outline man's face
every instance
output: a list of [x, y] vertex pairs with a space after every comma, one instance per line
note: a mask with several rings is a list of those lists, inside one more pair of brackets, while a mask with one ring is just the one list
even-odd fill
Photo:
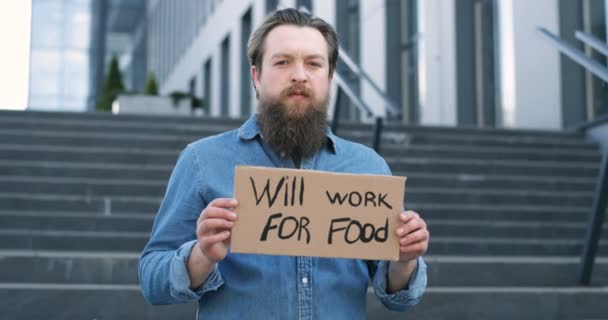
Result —
[[252, 66], [252, 76], [259, 95], [258, 114], [258, 123], [265, 141], [274, 147], [276, 151], [290, 156], [294, 159], [300, 159], [312, 156], [321, 148], [326, 139], [326, 124], [330, 77], [329, 72], [327, 44], [320, 32], [313, 28], [285, 25], [274, 28], [266, 37], [261, 71]]
[[329, 72], [328, 49], [327, 43], [321, 33], [314, 28], [289, 25], [283, 25], [275, 28], [269, 32], [264, 42], [264, 50], [261, 71], [252, 66], [252, 76], [261, 101], [272, 101], [280, 103], [293, 118], [303, 115], [310, 108], [319, 102], [327, 100], [330, 82]]

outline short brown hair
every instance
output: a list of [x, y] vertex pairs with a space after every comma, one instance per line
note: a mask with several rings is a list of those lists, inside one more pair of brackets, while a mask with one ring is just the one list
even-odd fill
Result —
[[255, 31], [249, 40], [247, 53], [249, 59], [250, 65], [255, 67], [258, 71], [261, 71], [263, 54], [264, 54], [264, 43], [267, 36], [270, 31], [275, 28], [282, 25], [290, 25], [310, 27], [314, 28], [322, 34], [328, 45], [329, 75], [332, 76], [337, 62], [338, 54], [338, 41], [336, 33], [332, 26], [323, 20], [319, 18], [293, 8], [279, 10], [267, 17], [264, 21]]

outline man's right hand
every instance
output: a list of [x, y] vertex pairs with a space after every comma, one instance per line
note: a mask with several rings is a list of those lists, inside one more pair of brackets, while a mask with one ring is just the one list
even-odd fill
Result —
[[196, 232], [199, 248], [203, 254], [210, 262], [215, 263], [225, 258], [229, 247], [231, 231], [234, 223], [238, 216], [232, 211], [238, 204], [237, 200], [232, 198], [219, 198], [212, 201], [202, 212], [197, 221], [197, 227]]
[[197, 221], [196, 235], [197, 241], [193, 248], [188, 260], [187, 265], [190, 278], [190, 289], [197, 289], [207, 278], [212, 271], [216, 263], [222, 260], [226, 257], [229, 246], [232, 227], [238, 216], [232, 210], [239, 204], [234, 198], [219, 198], [212, 201], [201, 213]]

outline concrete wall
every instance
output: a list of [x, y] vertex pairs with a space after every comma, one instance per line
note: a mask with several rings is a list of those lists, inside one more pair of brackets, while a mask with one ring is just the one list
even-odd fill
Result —
[[498, 4], [500, 49], [499, 53], [502, 90], [501, 89], [503, 127], [524, 128], [559, 129], [562, 125], [561, 112], [560, 63], [558, 51], [553, 47], [538, 34], [537, 27], [543, 27], [554, 33], [559, 34], [559, 16], [557, 0], [500, 0]]
[[426, 0], [418, 2], [419, 8], [418, 16], [419, 20], [418, 26], [420, 35], [419, 46], [419, 60], [418, 64], [419, 74], [420, 123], [426, 125], [439, 125], [454, 126], [457, 122], [456, 70], [455, 19], [455, 0]]
[[[558, 34], [558, 0], [502, 0], [498, 3], [497, 18], [498, 59], [500, 83], [499, 119], [503, 119], [499, 127], [554, 129], [561, 129], [560, 65], [558, 51], [538, 35], [536, 28], [540, 25]], [[265, 0], [224, 0], [215, 2], [214, 12], [200, 28], [169, 74], [166, 80], [160, 84], [161, 94], [177, 90], [187, 90], [189, 81], [193, 76], [197, 76], [197, 94], [202, 94], [203, 83], [202, 66], [209, 57], [213, 58], [211, 115], [220, 115], [220, 89], [221, 42], [229, 33], [231, 38], [230, 50], [230, 99], [229, 114], [237, 117], [240, 113], [240, 77], [249, 75], [241, 75], [240, 62], [246, 48], [241, 48], [240, 33], [241, 16], [251, 7], [254, 30], [265, 17]], [[452, 126], [457, 125], [457, 108], [455, 10], [456, 0], [421, 0], [418, 4], [418, 26], [420, 34], [418, 49], [419, 94], [420, 100], [420, 124]], [[361, 0], [361, 65], [381, 88], [385, 87], [386, 76], [385, 51], [386, 45], [385, 0]], [[313, 0], [314, 14], [334, 25], [336, 13], [335, 0]], [[378, 114], [383, 112], [382, 101], [369, 85], [362, 83], [362, 97]], [[282, 0], [280, 6], [295, 6], [295, 0]], [[159, 0], [149, 0], [149, 9]], [[251, 109], [255, 108], [256, 100], [252, 99]]]

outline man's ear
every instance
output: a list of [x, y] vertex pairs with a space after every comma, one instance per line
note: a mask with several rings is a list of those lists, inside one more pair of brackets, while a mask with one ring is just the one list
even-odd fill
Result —
[[259, 78], [260, 74], [254, 64], [254, 66], [251, 66], [250, 70], [251, 74], [251, 77], [254, 85], [254, 89], [255, 89], [257, 93], [259, 85]]

